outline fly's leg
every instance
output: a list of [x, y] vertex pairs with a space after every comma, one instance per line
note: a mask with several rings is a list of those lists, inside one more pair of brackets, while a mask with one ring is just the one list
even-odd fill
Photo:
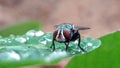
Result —
[[78, 46], [82, 51], [86, 52], [87, 51], [80, 46], [81, 39], [80, 34], [78, 34]]
[[69, 43], [65, 43], [66, 47], [66, 51], [67, 51]]
[[52, 47], [54, 52], [55, 49], [55, 45], [54, 40], [53, 38], [52, 43], [50, 47], [51, 49]]

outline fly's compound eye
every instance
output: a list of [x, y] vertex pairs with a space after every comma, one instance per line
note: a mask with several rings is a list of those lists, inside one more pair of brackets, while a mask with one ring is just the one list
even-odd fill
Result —
[[55, 38], [58, 32], [58, 30], [55, 30], [53, 34], [53, 35]]
[[68, 30], [64, 29], [63, 32], [64, 35], [67, 40], [71, 39], [70, 38], [70, 32]]

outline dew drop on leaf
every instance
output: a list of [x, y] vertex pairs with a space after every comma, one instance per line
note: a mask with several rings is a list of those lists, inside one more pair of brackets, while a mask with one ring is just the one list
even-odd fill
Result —
[[40, 31], [36, 31], [35, 35], [37, 36], [41, 36], [45, 33], [41, 31]]
[[12, 61], [16, 60], [14, 61], [18, 60], [17, 61], [21, 59], [19, 54], [18, 54], [14, 51], [10, 50], [12, 51], [8, 51], [0, 53], [0, 57], [1, 59], [0, 60], [5, 60], [3, 61], [7, 60], [5, 61], [9, 60], [10, 61], [11, 60]]
[[35, 36], [35, 32], [37, 32], [35, 30], [31, 30], [27, 32], [26, 35], [27, 36], [32, 36], [30, 37]]
[[25, 43], [27, 40], [23, 37], [16, 37], [15, 40], [21, 43]]

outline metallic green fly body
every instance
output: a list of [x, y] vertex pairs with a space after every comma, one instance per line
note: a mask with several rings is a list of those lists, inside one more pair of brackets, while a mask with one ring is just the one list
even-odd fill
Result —
[[78, 46], [81, 50], [85, 52], [85, 48], [84, 50], [80, 45], [81, 40], [80, 33], [77, 31], [82, 30], [91, 29], [87, 27], [76, 26], [72, 24], [68, 23], [64, 23], [62, 24], [56, 25], [55, 27], [55, 31], [53, 33], [53, 38], [51, 46], [51, 49], [52, 47], [54, 52], [55, 48], [55, 44], [54, 41], [61, 42], [59, 43], [64, 43], [66, 46], [66, 52], [68, 48], [70, 42], [73, 41], [78, 40]]

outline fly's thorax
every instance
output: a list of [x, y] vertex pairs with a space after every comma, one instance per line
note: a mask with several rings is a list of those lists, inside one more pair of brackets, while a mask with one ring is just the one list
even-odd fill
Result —
[[57, 25], [56, 29], [68, 29], [68, 30], [73, 28], [73, 24], [66, 23], [62, 23], [64, 24]]

